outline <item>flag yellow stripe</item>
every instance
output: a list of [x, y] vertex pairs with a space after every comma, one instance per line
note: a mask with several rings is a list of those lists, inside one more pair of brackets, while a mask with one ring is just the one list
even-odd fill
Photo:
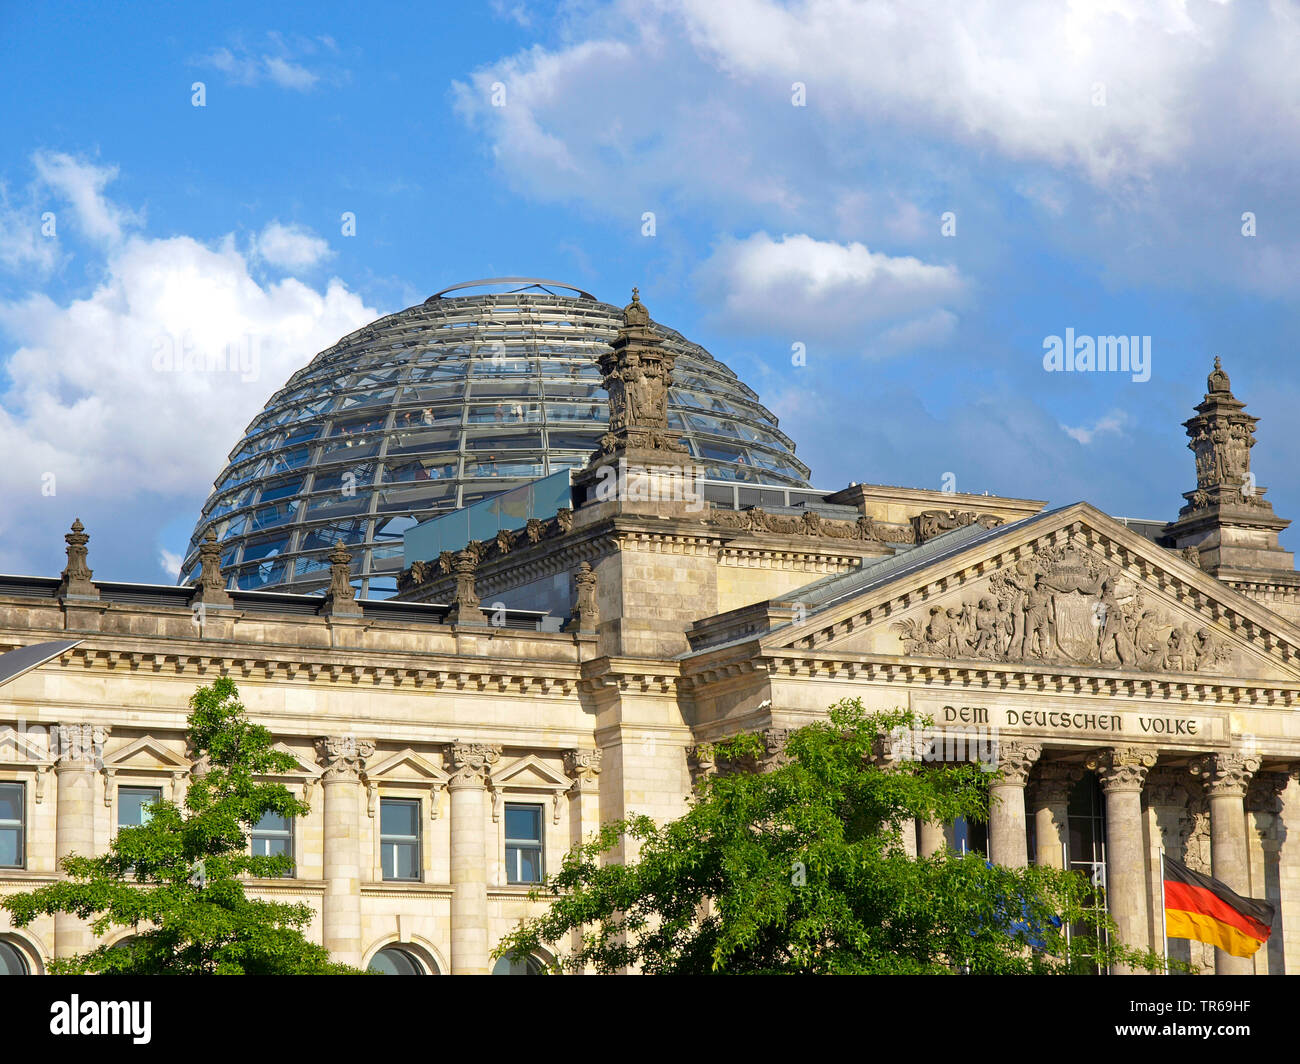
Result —
[[1207, 915], [1178, 910], [1169, 910], [1166, 915], [1167, 937], [1189, 939], [1214, 945], [1235, 957], [1251, 957], [1263, 943], [1260, 939], [1250, 937], [1241, 931]]

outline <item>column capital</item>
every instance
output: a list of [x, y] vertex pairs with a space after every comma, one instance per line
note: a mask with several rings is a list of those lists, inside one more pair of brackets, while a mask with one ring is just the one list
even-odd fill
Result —
[[340, 780], [358, 781], [364, 772], [366, 760], [375, 753], [375, 741], [358, 739], [353, 735], [323, 737], [316, 740], [318, 759], [324, 770], [322, 776], [325, 781]]
[[1103, 791], [1127, 791], [1140, 792], [1148, 772], [1156, 763], [1157, 754], [1141, 747], [1128, 746], [1105, 749], [1090, 755], [1085, 762], [1088, 769], [1098, 773]]
[[449, 789], [458, 789], [468, 786], [483, 787], [490, 776], [492, 768], [500, 758], [503, 749], [500, 745], [455, 741], [446, 745], [446, 755], [453, 772], [452, 778], [449, 783]]
[[81, 771], [102, 765], [104, 742], [111, 729], [106, 726], [81, 724], [61, 725], [52, 728], [50, 757], [55, 763], [56, 771], [72, 770]]
[[1236, 751], [1225, 751], [1202, 755], [1193, 759], [1189, 765], [1190, 772], [1202, 780], [1207, 797], [1244, 797], [1249, 783], [1260, 765], [1260, 757]]
[[993, 782], [996, 784], [1025, 787], [1032, 768], [1042, 754], [1042, 744], [1017, 740], [997, 742], [997, 767], [1001, 778]]
[[573, 791], [578, 792], [592, 790], [597, 787], [602, 764], [603, 750], [597, 749], [571, 749], [564, 751], [564, 763], [566, 772], [574, 781]]
[[1046, 805], [1058, 805], [1066, 803], [1075, 785], [1082, 779], [1084, 770], [1081, 765], [1064, 762], [1044, 762], [1040, 761], [1036, 772], [1028, 785], [1030, 794], [1036, 803]]

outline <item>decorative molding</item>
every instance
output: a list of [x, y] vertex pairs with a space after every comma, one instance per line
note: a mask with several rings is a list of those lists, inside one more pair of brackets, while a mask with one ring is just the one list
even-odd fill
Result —
[[326, 736], [315, 740], [322, 771], [321, 777], [324, 781], [345, 780], [360, 781], [365, 770], [366, 760], [374, 754], [376, 745], [373, 740], [359, 739], [354, 735]]

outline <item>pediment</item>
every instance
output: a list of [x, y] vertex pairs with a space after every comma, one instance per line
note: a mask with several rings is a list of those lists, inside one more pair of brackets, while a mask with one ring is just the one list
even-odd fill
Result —
[[313, 780], [319, 778], [324, 770], [318, 765], [303, 757], [299, 753], [283, 742], [273, 744], [272, 749], [277, 752], [289, 755], [296, 762], [295, 766], [286, 771], [270, 774], [278, 778], [306, 777]]
[[410, 748], [407, 748], [366, 769], [366, 778], [371, 781], [408, 782], [441, 786], [446, 784], [450, 778], [449, 774]]
[[192, 762], [172, 751], [149, 734], [135, 740], [102, 759], [105, 769], [117, 770], [164, 771], [170, 772], [189, 771]]
[[48, 739], [40, 742], [10, 726], [6, 726], [0, 733], [0, 764], [11, 766], [17, 764], [32, 767], [46, 766], [51, 764], [50, 752], [47, 745]]
[[1300, 677], [1300, 628], [1088, 505], [1077, 504], [979, 536], [899, 568], [898, 576], [865, 587], [764, 637], [764, 648], [894, 656], [972, 665], [1010, 663], [1049, 668], [1096, 668], [1111, 671], [1289, 679]]
[[529, 755], [510, 764], [500, 771], [494, 771], [492, 775], [492, 784], [495, 789], [503, 787], [551, 791], [567, 791], [574, 782], [563, 774], [552, 768], [535, 755]]

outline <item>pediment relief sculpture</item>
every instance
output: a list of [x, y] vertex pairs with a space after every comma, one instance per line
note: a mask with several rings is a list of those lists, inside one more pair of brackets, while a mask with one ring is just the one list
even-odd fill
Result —
[[1145, 671], [1230, 672], [1236, 653], [1224, 638], [1205, 624], [1175, 617], [1167, 609], [1146, 599], [1141, 585], [1122, 570], [1076, 547], [1047, 547], [994, 574], [982, 590], [951, 606], [932, 605], [890, 626], [900, 635], [905, 654], [931, 657], [1107, 666]]

